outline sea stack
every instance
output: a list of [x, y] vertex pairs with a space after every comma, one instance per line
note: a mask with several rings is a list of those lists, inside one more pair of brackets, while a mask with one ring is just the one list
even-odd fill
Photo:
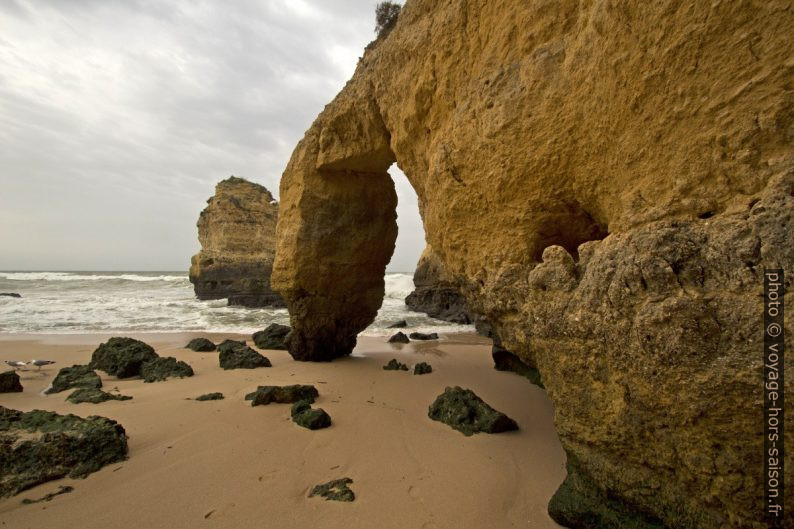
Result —
[[197, 297], [204, 300], [228, 298], [230, 305], [242, 305], [251, 307], [272, 306], [283, 306], [282, 298], [270, 288], [270, 278], [275, 250], [275, 232], [278, 213], [278, 203], [265, 187], [241, 178], [232, 176], [218, 183], [214, 196], [209, 199], [207, 207], [201, 212], [197, 225], [201, 251], [192, 257], [189, 277]]
[[425, 313], [431, 317], [455, 323], [468, 324], [473, 321], [468, 310], [466, 300], [444, 270], [443, 264], [428, 244], [421, 256], [413, 277], [415, 288], [405, 299], [406, 305], [413, 311]]
[[384, 270], [394, 251], [396, 194], [388, 169], [396, 160], [416, 191], [428, 241], [451, 281], [465, 296], [469, 308], [492, 324], [504, 347], [539, 372], [555, 410], [554, 421], [567, 458], [567, 477], [548, 507], [552, 518], [570, 528], [593, 527], [593, 520], [610, 521], [607, 527], [762, 528], [764, 516], [762, 465], [764, 437], [761, 409], [764, 268], [794, 270], [794, 145], [794, 107], [791, 92], [794, 13], [785, 2], [525, 2], [444, 2], [409, 0], [390, 34], [369, 46], [350, 81], [317, 118], [295, 150], [280, 182], [281, 210], [273, 285], [286, 299], [291, 318], [290, 353], [299, 360], [328, 360], [351, 353], [357, 334], [373, 321], [384, 295]]

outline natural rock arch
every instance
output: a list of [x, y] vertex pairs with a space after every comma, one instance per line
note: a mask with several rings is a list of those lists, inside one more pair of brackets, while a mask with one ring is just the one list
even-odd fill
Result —
[[[763, 448], [758, 399], [762, 362], [760, 285], [764, 268], [794, 269], [794, 176], [792, 64], [794, 13], [785, 2], [552, 2], [515, 0], [498, 2], [407, 0], [394, 30], [365, 53], [353, 78], [319, 116], [296, 149], [281, 181], [282, 206], [272, 286], [287, 299], [294, 331], [289, 351], [298, 359], [327, 360], [350, 353], [357, 333], [373, 319], [383, 294], [383, 272], [395, 245], [394, 190], [385, 170], [396, 159], [417, 193], [428, 242], [475, 312], [491, 321], [504, 346], [538, 369], [555, 408], [555, 423], [568, 459], [568, 477], [549, 506], [553, 518], [571, 527], [602, 527], [764, 528], [760, 460]], [[794, 468], [794, 447], [788, 447], [787, 469]]]

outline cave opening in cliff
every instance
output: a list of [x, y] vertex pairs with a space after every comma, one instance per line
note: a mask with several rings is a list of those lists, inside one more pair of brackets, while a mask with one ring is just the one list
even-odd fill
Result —
[[603, 240], [609, 233], [606, 223], [600, 222], [578, 202], [574, 200], [560, 205], [548, 213], [542, 229], [538, 231], [532, 258], [537, 262], [541, 262], [543, 252], [548, 246], [559, 245], [566, 249], [575, 260], [579, 260], [578, 249], [579, 245], [589, 241]]

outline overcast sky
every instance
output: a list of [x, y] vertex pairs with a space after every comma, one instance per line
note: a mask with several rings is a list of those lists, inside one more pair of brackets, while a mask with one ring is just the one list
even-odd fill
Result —
[[[191, 255], [198, 251], [196, 220], [216, 182], [232, 174], [261, 183], [277, 195], [279, 180], [294, 147], [316, 116], [350, 78], [365, 45], [374, 37], [374, 0], [237, 0], [230, 2], [188, 0], [0, 0], [0, 270], [187, 270]], [[390, 271], [412, 271], [425, 242], [414, 193], [402, 174], [392, 168], [399, 195], [398, 217], [400, 232]]]

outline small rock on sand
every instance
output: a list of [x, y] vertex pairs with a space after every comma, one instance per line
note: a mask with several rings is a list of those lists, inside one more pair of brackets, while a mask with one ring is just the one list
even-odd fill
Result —
[[0, 373], [0, 393], [5, 393], [22, 392], [23, 388], [21, 384], [19, 375], [14, 370], [10, 370], [2, 373]]
[[439, 338], [437, 333], [433, 332], [434, 333], [428, 333], [414, 332], [409, 335], [410, 339], [415, 340], [436, 340]]
[[405, 334], [402, 332], [398, 332], [389, 338], [388, 343], [409, 343], [410, 341], [409, 337]]
[[199, 337], [191, 340], [185, 347], [192, 350], [196, 352], [211, 352], [216, 350], [216, 346], [213, 342], [206, 338]]
[[422, 362], [415, 365], [413, 375], [422, 375], [432, 373], [432, 366], [426, 362]]
[[397, 361], [396, 359], [391, 359], [387, 364], [383, 366], [383, 370], [397, 370], [408, 371], [408, 367], [407, 365]]
[[212, 392], [214, 393], [209, 393], [198, 396], [193, 400], [200, 401], [222, 400], [225, 398], [223, 394], [219, 392]]
[[287, 386], [259, 386], [256, 391], [250, 393], [245, 396], [245, 400], [252, 400], [252, 406], [265, 405], [272, 403], [294, 403], [305, 400], [312, 404], [319, 395], [319, 393], [315, 387], [311, 385], [289, 385]]
[[125, 401], [133, 398], [129, 396], [111, 394], [96, 388], [80, 388], [70, 394], [66, 400], [75, 404], [80, 403], [91, 403], [96, 404], [111, 400]]
[[318, 496], [324, 497], [328, 501], [337, 501], [352, 502], [355, 498], [355, 493], [347, 486], [353, 483], [352, 479], [348, 477], [333, 480], [327, 483], [314, 486], [310, 492], [309, 497]]
[[461, 432], [467, 436], [477, 433], [498, 433], [518, 429], [517, 423], [506, 415], [494, 409], [486, 403], [472, 391], [455, 386], [446, 388], [443, 394], [439, 395], [429, 408], [428, 415], [431, 419], [442, 422]]
[[292, 329], [288, 326], [273, 323], [263, 330], [257, 332], [252, 335], [252, 338], [255, 344], [259, 349], [282, 350], [286, 350], [287, 348], [285, 341], [287, 335], [290, 331]]

